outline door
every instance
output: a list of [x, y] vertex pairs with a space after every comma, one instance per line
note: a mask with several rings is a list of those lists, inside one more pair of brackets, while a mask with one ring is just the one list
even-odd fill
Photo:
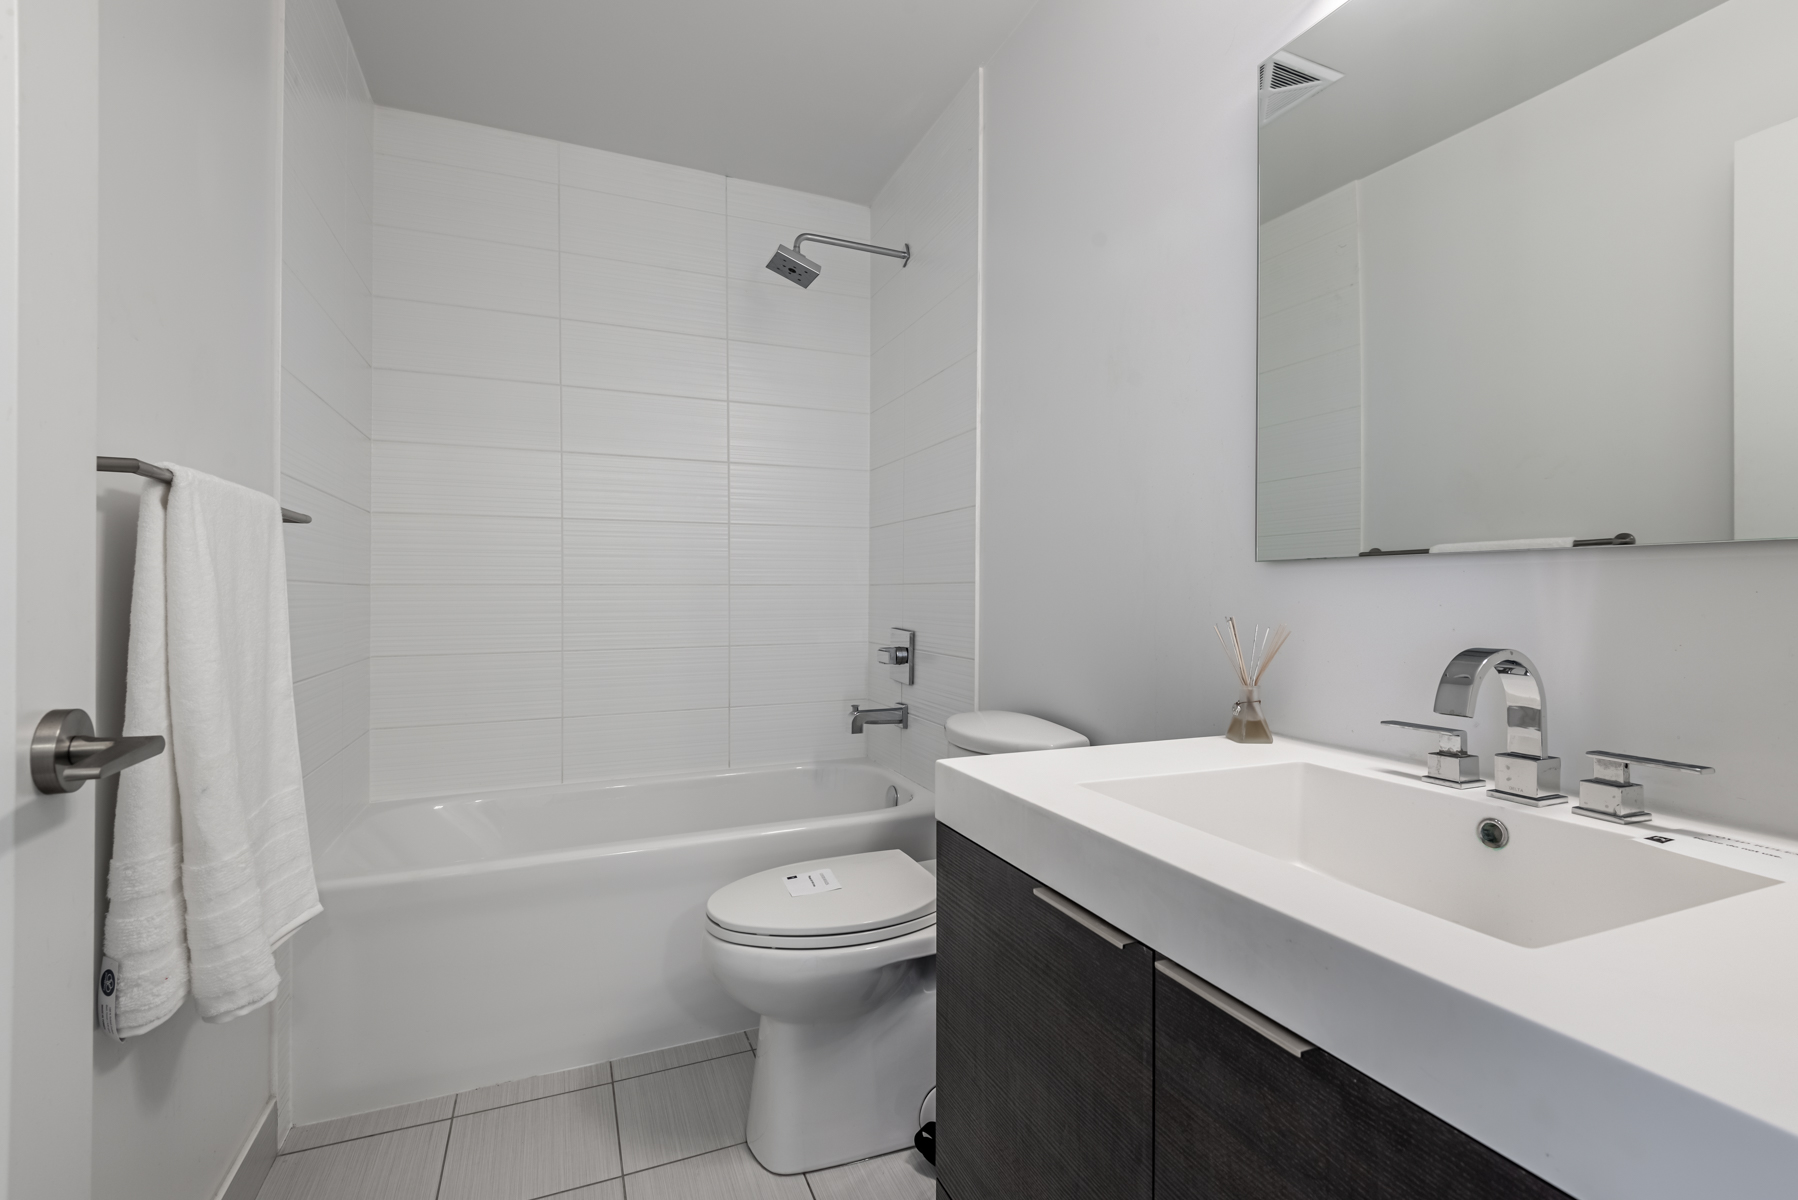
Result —
[[90, 1193], [95, 888], [93, 787], [57, 797], [40, 796], [31, 785], [25, 752], [32, 727], [49, 708], [95, 707], [95, 436], [97, 268], [98, 25], [96, 0], [11, 0], [0, 13], [0, 274], [0, 590], [0, 697], [15, 733], [9, 818], [0, 831], [0, 1161], [0, 1196], [23, 1200], [86, 1200]]
[[1153, 1086], [1153, 953], [948, 827], [938, 825], [938, 1172], [943, 1192], [957, 1200], [1148, 1200], [1152, 1186]]

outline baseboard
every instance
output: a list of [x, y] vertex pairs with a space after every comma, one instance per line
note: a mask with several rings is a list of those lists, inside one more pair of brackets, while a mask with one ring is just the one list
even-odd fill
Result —
[[275, 1100], [271, 1098], [266, 1104], [256, 1125], [240, 1150], [213, 1200], [255, 1200], [273, 1165], [277, 1153]]

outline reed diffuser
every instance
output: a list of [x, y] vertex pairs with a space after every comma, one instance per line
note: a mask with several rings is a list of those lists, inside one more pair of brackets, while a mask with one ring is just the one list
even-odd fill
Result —
[[1241, 689], [1225, 736], [1232, 741], [1251, 744], [1270, 744], [1273, 738], [1261, 706], [1258, 687], [1267, 669], [1289, 636], [1290, 630], [1283, 624], [1271, 629], [1255, 626], [1246, 654], [1234, 618], [1226, 618], [1229, 634], [1227, 639], [1222, 628], [1214, 625], [1214, 630], [1239, 678]]

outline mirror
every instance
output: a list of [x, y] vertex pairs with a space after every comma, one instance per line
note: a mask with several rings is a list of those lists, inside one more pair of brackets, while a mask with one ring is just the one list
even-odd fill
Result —
[[1261, 192], [1257, 464], [1258, 560], [1629, 543], [1653, 544], [1798, 537], [1798, 4], [1790, 0], [1349, 0], [1261, 67]]

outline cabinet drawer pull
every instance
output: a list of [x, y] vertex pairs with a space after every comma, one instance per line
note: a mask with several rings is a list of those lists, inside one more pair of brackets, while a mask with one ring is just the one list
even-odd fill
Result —
[[1156, 969], [1188, 990], [1224, 1012], [1296, 1057], [1315, 1048], [1313, 1044], [1213, 986], [1170, 960], [1162, 959], [1156, 962]]
[[1135, 943], [1135, 939], [1058, 893], [1046, 887], [1035, 887], [1032, 894], [1120, 950]]

